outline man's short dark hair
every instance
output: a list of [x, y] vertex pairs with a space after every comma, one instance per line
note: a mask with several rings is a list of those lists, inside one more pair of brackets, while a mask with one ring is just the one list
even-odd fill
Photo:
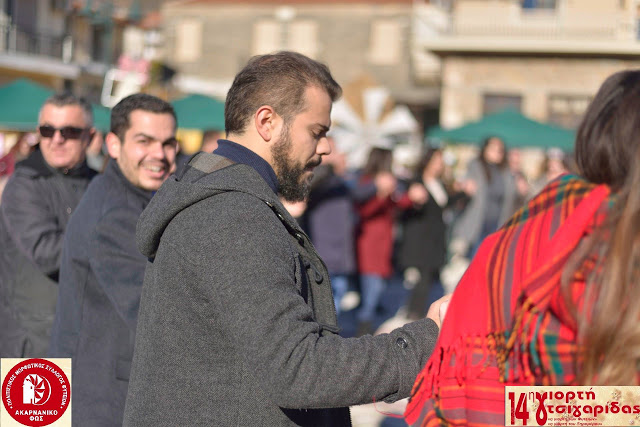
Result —
[[61, 92], [53, 95], [46, 99], [41, 108], [40, 113], [45, 105], [52, 105], [57, 107], [76, 106], [81, 107], [84, 113], [87, 127], [93, 127], [93, 113], [91, 105], [85, 98], [79, 97], [69, 92]]
[[174, 119], [175, 124], [177, 127], [177, 118], [174, 110], [171, 104], [157, 97], [147, 94], [141, 93], [137, 93], [124, 98], [113, 107], [111, 111], [110, 126], [110, 131], [119, 137], [123, 143], [126, 131], [131, 127], [130, 118], [131, 113], [136, 110], [140, 110], [158, 114], [170, 114]]
[[258, 108], [264, 105], [269, 105], [288, 123], [305, 108], [305, 92], [308, 87], [315, 86], [325, 90], [333, 102], [340, 97], [342, 90], [338, 83], [333, 79], [327, 66], [301, 54], [285, 51], [277, 53], [252, 57], [248, 63], [236, 76], [227, 96], [225, 106], [225, 129], [227, 133], [243, 134], [249, 120]]

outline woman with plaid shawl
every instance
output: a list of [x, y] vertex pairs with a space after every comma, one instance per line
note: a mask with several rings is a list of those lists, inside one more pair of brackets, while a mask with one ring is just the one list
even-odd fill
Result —
[[633, 304], [640, 300], [640, 96], [640, 71], [623, 71], [610, 76], [603, 84], [586, 112], [576, 137], [576, 160], [581, 176], [564, 175], [555, 180], [518, 212], [499, 230], [485, 239], [454, 293], [434, 352], [416, 381], [405, 415], [408, 424], [416, 426], [456, 425], [504, 425], [504, 387], [508, 385], [638, 385], [638, 364], [640, 357], [640, 304]]

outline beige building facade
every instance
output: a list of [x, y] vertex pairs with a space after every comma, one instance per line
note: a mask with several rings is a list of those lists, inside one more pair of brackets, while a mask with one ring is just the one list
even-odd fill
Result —
[[[619, 70], [640, 67], [640, 43], [638, 39], [637, 0], [606, 1], [602, 0], [458, 0], [452, 6], [448, 2], [439, 9], [443, 23], [437, 32], [414, 39], [416, 48], [441, 59], [442, 92], [441, 97], [440, 122], [444, 128], [455, 127], [505, 107], [513, 107], [532, 118], [575, 128], [590, 100], [606, 77]], [[417, 26], [426, 21], [424, 7], [418, 4], [415, 8]]]
[[165, 40], [165, 57], [168, 64], [179, 71], [173, 82], [184, 92], [198, 92], [224, 98], [233, 78], [251, 56], [287, 49], [300, 52], [327, 64], [340, 84], [344, 86], [364, 77], [388, 89], [394, 102], [409, 106], [419, 122], [436, 123], [439, 103], [439, 62], [418, 64], [423, 71], [419, 76], [414, 65], [412, 36], [413, 2], [409, 0], [349, 0], [337, 1], [301, 0], [279, 1], [245, 0], [187, 0], [168, 3], [162, 8]]

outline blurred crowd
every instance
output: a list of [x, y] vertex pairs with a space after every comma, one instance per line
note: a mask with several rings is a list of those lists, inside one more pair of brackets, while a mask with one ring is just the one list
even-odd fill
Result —
[[363, 169], [348, 170], [346, 154], [331, 139], [332, 151], [315, 171], [308, 202], [283, 203], [308, 233], [330, 271], [337, 312], [355, 310], [358, 336], [374, 332], [382, 319], [375, 316], [376, 310], [380, 311], [381, 298], [393, 279], [398, 279], [409, 292], [397, 315], [407, 322], [425, 317], [428, 306], [439, 295], [452, 292], [481, 241], [493, 232], [549, 182], [561, 175], [573, 171], [567, 154], [555, 147], [546, 151], [535, 179], [527, 177], [522, 169], [522, 156], [519, 149], [510, 150], [499, 137], [489, 137], [484, 140], [477, 156], [457, 171], [455, 156], [445, 148], [425, 146], [421, 155], [411, 166], [399, 168], [394, 162], [394, 149], [372, 148]]
[[[445, 147], [424, 146], [422, 155], [411, 164], [400, 167], [394, 161], [394, 149], [373, 147], [363, 169], [348, 169], [347, 156], [331, 138], [332, 151], [315, 171], [309, 201], [295, 203], [283, 202], [309, 235], [329, 268], [337, 313], [354, 310], [358, 322], [356, 336], [372, 333], [384, 318], [375, 315], [380, 311], [380, 300], [393, 277], [398, 279], [409, 292], [398, 314], [408, 321], [424, 317], [428, 306], [439, 295], [452, 292], [481, 241], [556, 177], [574, 170], [567, 154], [558, 148], [547, 149], [536, 177], [529, 177], [523, 172], [521, 151], [516, 148], [510, 150], [499, 137], [487, 137], [475, 158], [460, 168], [454, 154]], [[40, 150], [38, 133], [25, 132], [11, 135], [14, 142], [3, 141], [0, 162], [0, 196], [17, 163]], [[103, 172], [109, 160], [103, 134], [95, 130], [87, 145], [83, 159], [94, 171]], [[213, 152], [224, 133], [216, 130], [204, 131], [200, 151]], [[174, 168], [183, 167], [191, 156], [178, 150]]]

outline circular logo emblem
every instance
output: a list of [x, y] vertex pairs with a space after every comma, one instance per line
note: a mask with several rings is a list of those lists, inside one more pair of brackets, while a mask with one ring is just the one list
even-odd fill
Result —
[[37, 427], [49, 425], [59, 419], [67, 409], [70, 399], [70, 384], [65, 374], [57, 365], [50, 361], [42, 359], [28, 359], [14, 366], [6, 376], [2, 385], [2, 400], [7, 412], [18, 422], [29, 427]]

